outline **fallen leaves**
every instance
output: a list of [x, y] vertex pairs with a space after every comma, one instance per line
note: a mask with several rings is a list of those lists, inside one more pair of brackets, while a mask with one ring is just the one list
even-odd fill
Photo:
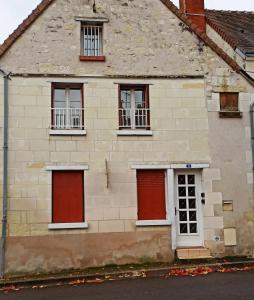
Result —
[[13, 291], [17, 291], [21, 290], [13, 285], [9, 286], [7, 286], [0, 288], [0, 291], [6, 292]]
[[227, 273], [243, 271], [254, 271], [254, 266], [249, 266], [251, 267], [246, 266], [244, 267], [200, 267], [181, 269], [174, 269], [170, 270], [170, 272], [166, 274], [166, 278], [173, 276], [177, 277], [180, 276], [190, 276], [192, 277], [206, 275], [210, 273], [216, 273], [214, 272], [223, 273]]

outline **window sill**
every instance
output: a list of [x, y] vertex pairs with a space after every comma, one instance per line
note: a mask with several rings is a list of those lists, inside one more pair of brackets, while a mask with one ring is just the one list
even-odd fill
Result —
[[136, 225], [137, 227], [150, 226], [167, 226], [171, 225], [171, 222], [168, 220], [139, 220], [141, 221], [136, 221]]
[[151, 136], [153, 135], [153, 131], [149, 130], [128, 130], [122, 129], [124, 130], [118, 130], [117, 133], [118, 136]]
[[86, 130], [53, 130], [53, 129], [49, 131], [50, 136], [51, 135], [53, 135], [60, 136], [58, 135], [74, 136], [86, 136], [87, 133]]
[[79, 56], [80, 61], [94, 61], [101, 62], [105, 62], [106, 59], [105, 56]]
[[88, 228], [88, 224], [87, 222], [84, 222], [80, 223], [56, 223], [48, 224], [48, 229], [52, 230], [69, 229], [86, 229]]
[[219, 113], [219, 117], [222, 118], [242, 118], [242, 112], [238, 111], [220, 111]]

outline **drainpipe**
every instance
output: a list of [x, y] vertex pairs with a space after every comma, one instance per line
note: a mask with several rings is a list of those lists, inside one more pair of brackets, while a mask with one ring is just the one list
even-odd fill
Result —
[[252, 159], [253, 163], [252, 161], [253, 176], [254, 178], [254, 103], [252, 103], [250, 107], [250, 117], [251, 125], [250, 123], [251, 127], [251, 141], [252, 155]]
[[8, 124], [9, 109], [8, 98], [9, 95], [8, 90], [8, 82], [10, 79], [10, 73], [8, 74], [1, 69], [0, 68], [0, 73], [2, 73], [4, 80], [4, 126], [3, 149], [3, 199], [2, 232], [2, 236], [0, 242], [0, 276], [3, 277], [5, 272], [5, 249], [6, 243], [7, 223], [7, 191], [8, 181], [7, 183], [8, 177]]

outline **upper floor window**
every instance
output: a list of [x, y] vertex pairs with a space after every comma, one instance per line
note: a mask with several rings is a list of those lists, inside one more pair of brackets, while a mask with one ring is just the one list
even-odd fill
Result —
[[221, 92], [220, 95], [220, 110], [219, 114], [221, 118], [240, 118], [242, 117], [242, 113], [239, 110], [239, 93], [235, 92]]
[[82, 130], [84, 129], [83, 104], [83, 84], [58, 83], [52, 83], [52, 103], [51, 126], [52, 129], [61, 130], [77, 129]]
[[231, 111], [229, 112], [235, 111], [239, 111], [238, 98], [239, 100], [239, 93], [227, 92], [222, 92], [224, 93], [220, 93], [220, 110], [223, 111]]
[[150, 120], [149, 97], [149, 85], [120, 85], [119, 90], [119, 129], [150, 129]]
[[81, 53], [80, 60], [85, 60], [104, 61], [105, 57], [103, 55], [103, 23], [89, 22], [88, 23], [84, 23], [82, 24], [81, 37]]

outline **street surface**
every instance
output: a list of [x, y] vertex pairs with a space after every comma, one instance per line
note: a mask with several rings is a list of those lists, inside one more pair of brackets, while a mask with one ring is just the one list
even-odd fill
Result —
[[114, 281], [107, 281], [103, 283], [84, 284], [77, 286], [69, 286], [71, 285], [42, 288], [40, 289], [27, 289], [6, 293], [0, 292], [0, 299], [21, 300], [115, 300], [119, 299], [124, 300], [130, 299], [137, 300], [172, 300], [179, 299], [208, 300], [225, 299], [229, 300], [254, 299], [254, 271], [250, 272], [220, 273], [215, 273], [203, 276], [191, 277], [171, 277], [167, 279], [163, 278], [149, 278]]

